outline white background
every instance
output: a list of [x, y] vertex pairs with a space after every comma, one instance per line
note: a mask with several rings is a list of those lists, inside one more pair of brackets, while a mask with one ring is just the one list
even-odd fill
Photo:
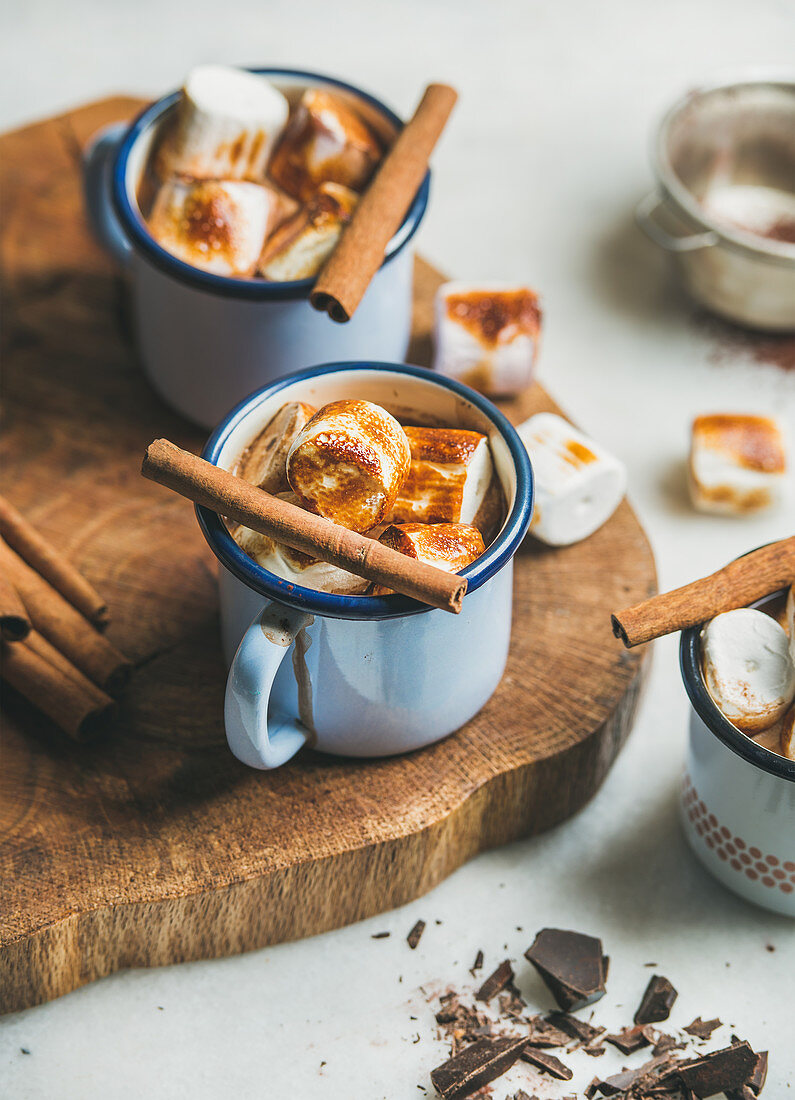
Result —
[[[4, 129], [116, 91], [156, 96], [177, 85], [191, 64], [211, 60], [317, 68], [359, 83], [407, 115], [428, 79], [449, 80], [462, 98], [437, 156], [431, 208], [418, 245], [431, 260], [461, 278], [525, 279], [543, 294], [545, 329], [540, 368], [542, 381], [584, 426], [628, 462], [631, 495], [652, 539], [663, 587], [684, 582], [767, 540], [791, 533], [792, 508], [750, 521], [699, 518], [687, 505], [682, 467], [691, 415], [712, 410], [773, 411], [795, 427], [795, 374], [751, 361], [741, 350], [722, 349], [672, 283], [663, 259], [632, 225], [633, 205], [651, 185], [647, 154], [652, 125], [673, 96], [720, 73], [795, 62], [795, 5], [789, 0], [606, 0], [587, 2], [368, 0], [226, 0], [222, 3], [140, 0], [123, 6], [107, 0], [30, 0], [4, 4], [0, 40], [0, 125]], [[599, 934], [612, 958], [608, 993], [595, 1015], [611, 1026], [629, 1022], [655, 961], [681, 992], [671, 1022], [718, 1015], [728, 1024], [711, 1045], [726, 1045], [732, 1029], [772, 1054], [766, 1097], [784, 1098], [795, 1068], [792, 1022], [794, 924], [746, 905], [706, 878], [685, 849], [676, 820], [676, 796], [685, 743], [686, 707], [671, 639], [657, 646], [653, 678], [632, 737], [600, 794], [578, 817], [550, 834], [481, 856], [406, 909], [331, 934], [234, 958], [149, 972], [123, 973], [48, 1005], [0, 1020], [0, 1095], [8, 1100], [190, 1097], [417, 1098], [446, 1049], [432, 1038], [432, 1016], [421, 993], [464, 979], [478, 947], [494, 966], [507, 954], [519, 960], [537, 928], [553, 924]], [[599, 1060], [576, 1058], [578, 1088], [624, 1061], [610, 1052]], [[545, 1099], [573, 1091], [522, 1070], [509, 1079]], [[526, 964], [518, 964], [519, 985], [541, 1009], [550, 999]], [[410, 953], [403, 938], [418, 916], [429, 922], [419, 949]], [[496, 1100], [512, 1093], [507, 1078], [493, 1087]]]

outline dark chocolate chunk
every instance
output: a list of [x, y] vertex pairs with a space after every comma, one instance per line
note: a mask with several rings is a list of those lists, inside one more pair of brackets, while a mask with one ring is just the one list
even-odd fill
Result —
[[624, 1028], [621, 1032], [613, 1034], [608, 1034], [604, 1036], [605, 1041], [616, 1047], [625, 1054], [629, 1054], [650, 1045], [650, 1041], [648, 1037], [644, 1032], [644, 1028], [639, 1026], [628, 1028]]
[[699, 1098], [707, 1098], [731, 1090], [738, 1090], [750, 1080], [756, 1067], [757, 1057], [747, 1042], [740, 1042], [686, 1062], [678, 1063], [672, 1076], [694, 1091]]
[[706, 1041], [710, 1038], [713, 1031], [722, 1026], [722, 1021], [716, 1018], [707, 1021], [703, 1021], [700, 1016], [693, 1020], [691, 1024], [685, 1026], [683, 1030], [689, 1034]]
[[475, 995], [476, 999], [483, 1002], [487, 1002], [504, 989], [514, 980], [514, 972], [509, 960], [505, 959], [497, 968], [483, 983]]
[[601, 1080], [594, 1082], [595, 1087], [605, 1096], [620, 1096], [634, 1090], [630, 1095], [635, 1095], [643, 1089], [649, 1090], [663, 1078], [676, 1063], [670, 1055], [663, 1055], [648, 1061], [636, 1069], [626, 1070]]
[[409, 933], [407, 937], [407, 943], [412, 950], [416, 948], [420, 940], [426, 926], [425, 922], [422, 920], [418, 920]]
[[431, 1081], [444, 1100], [456, 1100], [466, 1097], [503, 1074], [518, 1060], [526, 1041], [523, 1037], [522, 1038], [482, 1039], [472, 1044], [431, 1072]]
[[544, 1051], [528, 1047], [524, 1048], [520, 1055], [521, 1060], [526, 1062], [560, 1080], [571, 1080], [574, 1073], [555, 1056]]
[[678, 994], [676, 990], [667, 978], [659, 975], [653, 975], [648, 984], [634, 1018], [634, 1023], [642, 1025], [663, 1021], [667, 1019]]
[[768, 1051], [756, 1053], [756, 1063], [752, 1072], [746, 1083], [738, 1090], [726, 1090], [727, 1100], [751, 1100], [760, 1094], [764, 1086], [767, 1074], [768, 1064]]
[[599, 939], [572, 931], [545, 928], [538, 933], [532, 946], [525, 952], [525, 956], [538, 972], [552, 993], [560, 1008], [567, 1012], [578, 1009], [599, 999], [605, 992], [605, 959], [602, 952], [602, 945]]
[[545, 1017], [545, 1022], [564, 1031], [571, 1037], [579, 1040], [584, 1043], [589, 1044], [602, 1035], [606, 1029], [597, 1027], [566, 1012], [553, 1012]]
[[529, 1027], [528, 1045], [537, 1048], [546, 1048], [564, 1046], [568, 1044], [570, 1037], [567, 1033], [538, 1016], [534, 1016], [528, 1021]]

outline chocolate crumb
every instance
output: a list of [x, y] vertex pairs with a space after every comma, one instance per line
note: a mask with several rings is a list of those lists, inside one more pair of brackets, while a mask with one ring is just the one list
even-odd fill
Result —
[[407, 937], [407, 943], [412, 950], [416, 949], [426, 926], [425, 922], [422, 920], [418, 920], [409, 933]]
[[625, 1054], [629, 1054], [650, 1045], [650, 1041], [645, 1032], [645, 1028], [641, 1026], [625, 1027], [620, 1033], [606, 1034], [604, 1040], [617, 1048]]
[[390, 937], [391, 933], [388, 931], [383, 931], [378, 933], [371, 935], [371, 938], [376, 940]]
[[529, 1030], [528, 1045], [540, 1049], [567, 1045], [570, 1039], [570, 1035], [561, 1029], [547, 1022], [538, 1015], [528, 1020]]
[[23, 1055], [30, 1055], [30, 1050], [26, 1048], [21, 1047], [20, 1050]]
[[776, 948], [773, 944], [768, 943], [767, 945], [766, 943], [766, 951], [771, 952], [775, 952]]
[[484, 961], [484, 955], [482, 950], [478, 950], [473, 966], [470, 969], [470, 973], [474, 976], [476, 972], [482, 969]]

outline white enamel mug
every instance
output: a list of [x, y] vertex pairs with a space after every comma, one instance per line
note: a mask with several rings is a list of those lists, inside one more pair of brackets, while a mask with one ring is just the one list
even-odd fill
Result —
[[261, 568], [237, 546], [220, 517], [200, 507], [196, 511], [205, 537], [220, 562], [219, 581], [223, 648], [231, 667], [226, 689], [225, 718], [229, 747], [240, 760], [255, 768], [278, 768], [306, 744], [325, 753], [361, 757], [387, 756], [417, 749], [447, 736], [474, 716], [496, 690], [507, 660], [511, 626], [513, 557], [525, 534], [532, 514], [533, 483], [528, 454], [512, 426], [493, 404], [467, 387], [422, 368], [382, 363], [326, 364], [282, 379], [252, 395], [227, 416], [207, 443], [203, 458], [230, 470], [243, 450], [285, 402], [299, 400], [319, 406], [341, 398], [361, 398], [381, 404], [399, 416], [487, 433], [507, 504], [507, 517], [497, 537], [478, 560], [462, 571], [469, 583], [460, 615], [430, 608], [405, 596], [338, 596], [298, 586]]
[[703, 678], [700, 654], [700, 626], [683, 632], [680, 647], [680, 662], [684, 683], [692, 705], [687, 766], [683, 781], [680, 805], [682, 825], [691, 848], [708, 871], [735, 893], [756, 904], [795, 918], [795, 761], [789, 761], [740, 733], [722, 714], [709, 695]]
[[[127, 273], [132, 291], [135, 334], [144, 372], [158, 394], [184, 416], [209, 428], [246, 395], [296, 369], [333, 358], [400, 361], [405, 357], [411, 333], [413, 258], [407, 245], [419, 226], [427, 206], [431, 175], [427, 175], [353, 318], [343, 325], [312, 309], [308, 297], [315, 279], [277, 283], [258, 279], [236, 279], [211, 274], [179, 260], [158, 245], [149, 232], [138, 202], [153, 142], [172, 113], [181, 93], [175, 92], [150, 105], [131, 125], [115, 125], [97, 136], [85, 159], [86, 210], [96, 236]], [[306, 86], [328, 88], [351, 104], [385, 142], [390, 142], [403, 123], [391, 110], [368, 94], [330, 77], [292, 70], [257, 69], [290, 97]]]

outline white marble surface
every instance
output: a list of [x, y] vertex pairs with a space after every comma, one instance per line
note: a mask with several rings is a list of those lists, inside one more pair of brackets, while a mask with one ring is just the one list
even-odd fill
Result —
[[[664, 587], [676, 585], [792, 528], [786, 510], [745, 522], [696, 517], [683, 495], [682, 462], [691, 415], [716, 408], [775, 411], [795, 428], [795, 376], [726, 348], [716, 361], [716, 343], [671, 282], [662, 259], [633, 227], [631, 209], [651, 183], [646, 153], [652, 122], [671, 97], [718, 72], [793, 63], [795, 8], [790, 0], [703, 0], [495, 3], [346, 0], [335, 9], [316, 0], [229, 0], [221, 7], [176, 0], [142, 0], [126, 6], [89, 0], [30, 0], [4, 9], [0, 51], [0, 123], [3, 129], [116, 90], [158, 95], [199, 60], [293, 64], [343, 74], [408, 112], [427, 78], [448, 79], [461, 89], [461, 103], [438, 155], [431, 211], [419, 243], [425, 254], [461, 278], [526, 278], [542, 292], [546, 316], [540, 371], [545, 384], [587, 428], [628, 462], [632, 497], [651, 537]], [[600, 934], [612, 959], [608, 993], [596, 1011], [611, 1026], [630, 1019], [654, 962], [680, 989], [673, 1024], [718, 1014], [729, 1025], [713, 1039], [728, 1042], [731, 1028], [772, 1053], [767, 1097], [783, 1098], [795, 1071], [791, 1016], [795, 925], [740, 902], [704, 876], [684, 847], [674, 812], [685, 739], [686, 703], [678, 677], [674, 642], [657, 648], [653, 677], [632, 736], [600, 794], [577, 818], [542, 837], [483, 855], [407, 908], [341, 931], [227, 960], [120, 974], [56, 1002], [0, 1020], [0, 1094], [10, 1100], [208, 1097], [417, 1097], [446, 1049], [433, 1038], [432, 1016], [421, 993], [464, 978], [478, 947], [495, 966], [506, 954], [520, 960], [536, 929], [551, 924]], [[544, 1099], [573, 1091], [521, 1070], [493, 1087], [500, 1100], [521, 1084]], [[551, 1001], [527, 964], [518, 963], [519, 984], [534, 1003], [547, 1008]], [[608, 1054], [598, 1061], [579, 1056], [577, 1086], [624, 1060]], [[417, 952], [409, 951], [403, 938], [418, 916], [430, 922]]]

